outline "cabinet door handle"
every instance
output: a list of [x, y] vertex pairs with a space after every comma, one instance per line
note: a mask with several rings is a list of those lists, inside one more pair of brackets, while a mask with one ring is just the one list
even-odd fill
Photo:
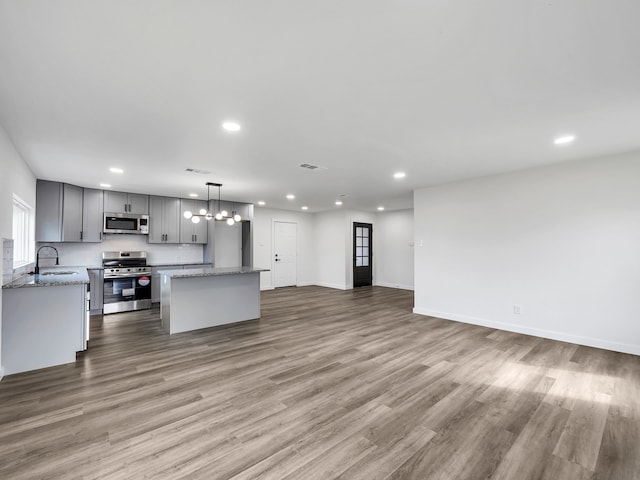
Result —
[[195, 234], [194, 237], [194, 241], [197, 242], [197, 234]]
[[80, 240], [83, 240], [83, 231], [80, 231]]

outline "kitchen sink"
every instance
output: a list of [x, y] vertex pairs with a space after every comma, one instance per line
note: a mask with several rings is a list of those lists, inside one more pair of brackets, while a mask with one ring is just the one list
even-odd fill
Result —
[[56, 275], [70, 275], [78, 273], [74, 271], [52, 271], [48, 272], [40, 273], [39, 275], [43, 276]]

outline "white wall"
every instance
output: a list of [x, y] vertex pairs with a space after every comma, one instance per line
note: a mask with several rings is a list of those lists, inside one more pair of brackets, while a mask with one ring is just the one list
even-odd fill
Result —
[[271, 271], [261, 273], [261, 289], [273, 289], [272, 273], [273, 267], [273, 221], [280, 221], [293, 222], [297, 224], [297, 286], [314, 284], [315, 256], [314, 243], [314, 223], [313, 214], [255, 207], [253, 222], [253, 264], [255, 268], [266, 268]]
[[[408, 246], [413, 240], [413, 216], [411, 210], [378, 214], [351, 210], [340, 210], [311, 214], [261, 208], [256, 208], [254, 222], [254, 267], [273, 269], [272, 226], [274, 220], [297, 222], [298, 226], [298, 285], [316, 285], [339, 289], [348, 289], [353, 287], [353, 222], [373, 223], [374, 284], [379, 285], [413, 289], [413, 248]], [[273, 288], [271, 272], [261, 273], [261, 289]], [[391, 259], [384, 258], [388, 254], [392, 255]], [[387, 232], [386, 228], [392, 228], [393, 232]]]
[[347, 258], [348, 226], [346, 222], [346, 217], [344, 212], [340, 210], [314, 214], [315, 228], [314, 250], [315, 254], [315, 285], [339, 289], [351, 288], [347, 282], [346, 264]]
[[[17, 152], [2, 126], [0, 126], [0, 238], [12, 238], [13, 220], [13, 194], [17, 195], [35, 210], [35, 189], [36, 179], [28, 166]], [[1, 358], [1, 330], [2, 320], [0, 307], [0, 360]], [[0, 379], [4, 371], [0, 362]], [[0, 262], [0, 279], [2, 276], [2, 262]], [[0, 288], [0, 306], [2, 299], [2, 292]]]
[[[416, 191], [414, 197], [415, 255], [415, 312], [620, 351], [640, 354], [640, 207], [640, 152], [620, 156], [566, 164], [461, 182]], [[514, 314], [514, 304], [521, 305], [521, 315]]]
[[377, 224], [374, 230], [375, 254], [375, 263], [376, 285], [413, 290], [414, 286], [414, 233], [413, 224], [414, 220], [413, 209], [377, 213]]

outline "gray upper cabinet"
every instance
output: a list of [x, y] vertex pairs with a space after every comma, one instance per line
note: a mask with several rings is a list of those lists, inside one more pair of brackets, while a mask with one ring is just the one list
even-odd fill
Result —
[[83, 228], [82, 224], [83, 220], [83, 188], [68, 184], [63, 184], [63, 191], [62, 206], [63, 210], [62, 219], [62, 242], [81, 242]]
[[180, 239], [180, 220], [181, 216], [180, 205], [180, 199], [176, 198], [167, 197], [149, 196], [149, 214], [150, 230], [148, 238], [148, 243], [179, 243]]
[[[250, 204], [236, 202], [222, 201], [220, 205], [220, 210], [226, 210], [230, 217], [234, 211], [242, 217], [242, 221], [252, 220], [252, 211], [250, 211]], [[216, 205], [217, 208], [217, 202]]]
[[104, 212], [115, 213], [149, 214], [149, 196], [147, 195], [128, 193], [124, 192], [104, 191]]
[[36, 242], [101, 242], [102, 206], [102, 191], [82, 188], [77, 186], [50, 181], [38, 180], [36, 188]]
[[197, 224], [193, 223], [191, 219], [184, 218], [183, 213], [184, 211], [189, 210], [193, 213], [199, 213], [200, 209], [207, 209], [207, 202], [198, 200], [180, 199], [180, 243], [189, 243], [206, 244], [208, 240], [207, 232], [208, 222], [204, 217], [201, 217], [201, 221]]
[[84, 188], [83, 197], [83, 217], [82, 242], [102, 242], [103, 217], [103, 190]]
[[37, 180], [36, 189], [36, 242], [60, 242], [62, 239], [62, 203], [63, 187], [61, 183], [57, 182], [41, 180]]
[[141, 194], [133, 194], [128, 194], [129, 213], [140, 214], [149, 214], [149, 196]]

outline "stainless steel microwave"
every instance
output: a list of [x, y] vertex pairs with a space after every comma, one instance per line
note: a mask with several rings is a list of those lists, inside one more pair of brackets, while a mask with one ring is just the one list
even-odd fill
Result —
[[124, 233], [135, 234], [149, 234], [149, 216], [147, 215], [126, 213], [105, 213], [104, 214], [103, 233], [115, 233], [120, 234]]

